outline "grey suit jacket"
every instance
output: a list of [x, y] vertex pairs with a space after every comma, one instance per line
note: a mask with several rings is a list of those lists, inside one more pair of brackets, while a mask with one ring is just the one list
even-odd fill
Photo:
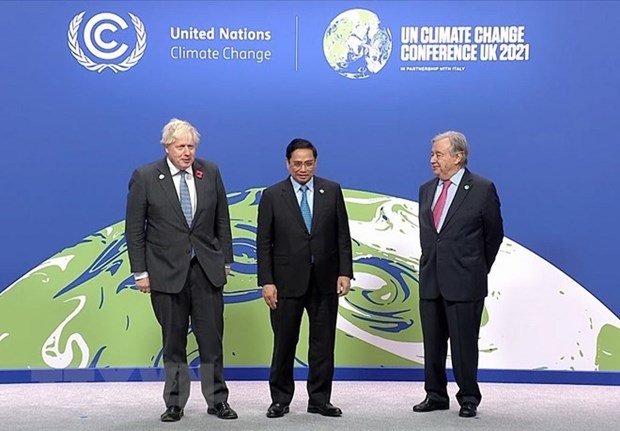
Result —
[[197, 202], [191, 228], [186, 222], [167, 162], [163, 159], [135, 170], [129, 183], [125, 232], [131, 268], [134, 273], [148, 271], [152, 290], [176, 294], [182, 290], [188, 273], [192, 249], [211, 283], [216, 286], [222, 286], [226, 283], [225, 264], [230, 264], [233, 259], [231, 230], [226, 192], [217, 166], [213, 163], [205, 160], [196, 159], [193, 165]]
[[435, 299], [440, 296], [450, 301], [475, 301], [485, 298], [488, 292], [487, 276], [495, 259], [504, 236], [499, 197], [493, 183], [486, 179], [473, 174], [466, 169], [454, 198], [449, 208], [439, 234], [434, 225], [431, 206], [438, 182], [436, 178], [422, 185], [419, 193], [420, 205], [419, 210], [420, 236], [422, 252], [420, 263], [420, 299]]
[[260, 201], [258, 213], [257, 247], [258, 263], [258, 283], [261, 287], [266, 284], [275, 284], [278, 290], [278, 295], [284, 297], [298, 297], [304, 294], [308, 287], [313, 265], [318, 289], [325, 294], [336, 294], [337, 276], [353, 277], [351, 240], [346, 209], [342, 192], [339, 184], [314, 176], [313, 215], [311, 232], [307, 231], [291, 182], [289, 178], [264, 190]]

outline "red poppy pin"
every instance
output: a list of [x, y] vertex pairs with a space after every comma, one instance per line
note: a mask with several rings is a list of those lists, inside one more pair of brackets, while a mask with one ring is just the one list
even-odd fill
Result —
[[203, 177], [203, 172], [201, 170], [197, 170], [195, 173], [195, 175], [198, 179], [202, 179]]

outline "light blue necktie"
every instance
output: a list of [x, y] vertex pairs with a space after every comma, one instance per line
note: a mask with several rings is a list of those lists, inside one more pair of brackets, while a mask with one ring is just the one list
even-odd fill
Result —
[[308, 189], [307, 185], [302, 185], [300, 189], [302, 193], [302, 196], [300, 206], [302, 216], [308, 232], [309, 233], [311, 232], [312, 220], [312, 216], [308, 202], [306, 193]]
[[180, 202], [183, 213], [188, 224], [190, 227], [192, 223], [192, 208], [189, 190], [188, 185], [185, 178], [186, 172], [184, 169], [179, 172], [180, 178]]

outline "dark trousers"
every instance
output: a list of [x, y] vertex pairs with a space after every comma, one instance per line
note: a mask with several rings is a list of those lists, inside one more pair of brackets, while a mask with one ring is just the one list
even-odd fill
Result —
[[330, 402], [334, 369], [334, 354], [338, 300], [334, 287], [334, 294], [323, 295], [318, 291], [313, 276], [309, 288], [304, 296], [292, 298], [278, 297], [277, 310], [270, 310], [271, 323], [274, 335], [274, 345], [269, 383], [272, 401], [288, 405], [292, 400], [295, 388], [294, 373], [295, 352], [298, 341], [302, 316], [305, 308], [309, 319], [309, 344], [308, 359], [309, 371], [307, 383], [307, 389], [309, 397], [309, 404], [320, 405]]
[[484, 300], [469, 302], [451, 302], [441, 298], [431, 300], [420, 300], [420, 311], [423, 334], [425, 358], [424, 370], [425, 374], [425, 389], [429, 398], [438, 401], [449, 401], [447, 390], [446, 361], [448, 349], [448, 338], [450, 341], [451, 357], [454, 375], [459, 389], [456, 395], [457, 400], [461, 406], [465, 402], [472, 402], [478, 405], [482, 397], [477, 381], [478, 361], [478, 340], [482, 314], [484, 306]]
[[163, 347], [163, 359], [166, 377], [163, 396], [167, 407], [174, 405], [184, 408], [189, 397], [190, 389], [190, 379], [187, 360], [187, 336], [191, 317], [191, 326], [198, 345], [200, 361], [201, 390], [209, 407], [228, 399], [228, 390], [223, 375], [223, 288], [212, 286], [198, 262], [194, 257], [191, 263], [186, 283], [181, 292], [174, 294], [151, 291], [151, 300], [155, 315], [162, 329]]

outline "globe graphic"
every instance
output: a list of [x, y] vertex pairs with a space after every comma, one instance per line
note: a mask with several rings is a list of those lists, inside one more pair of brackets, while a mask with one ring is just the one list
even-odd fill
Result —
[[371, 11], [363, 9], [351, 9], [340, 14], [332, 20], [325, 32], [323, 43], [324, 54], [327, 61], [332, 68], [341, 75], [350, 79], [364, 79], [379, 72], [386, 64], [392, 49], [392, 37], [389, 29], [380, 25], [379, 17]]
[[[123, 221], [118, 221], [65, 248], [30, 270], [0, 293], [0, 369], [48, 369], [126, 367], [161, 367], [161, 337], [148, 296], [137, 291], [129, 263]], [[505, 238], [490, 275], [489, 288], [479, 339], [480, 367], [489, 369], [612, 370], [620, 371], [620, 319], [594, 296], [562, 271], [511, 239]], [[353, 243], [354, 278], [350, 294], [340, 299], [335, 360], [339, 367], [418, 367], [425, 363], [419, 314], [418, 277], [420, 253], [418, 203], [407, 199], [363, 190], [343, 189]], [[234, 261], [232, 271], [224, 290], [225, 312], [225, 364], [230, 367], [266, 366], [270, 363], [272, 342], [269, 315], [256, 280], [257, 261], [256, 250], [257, 209], [263, 188], [250, 188], [228, 194], [233, 240]], [[308, 327], [303, 324], [296, 360], [299, 365], [307, 364]], [[194, 337], [188, 337], [188, 362], [198, 366], [199, 358]]]

